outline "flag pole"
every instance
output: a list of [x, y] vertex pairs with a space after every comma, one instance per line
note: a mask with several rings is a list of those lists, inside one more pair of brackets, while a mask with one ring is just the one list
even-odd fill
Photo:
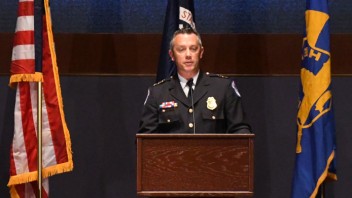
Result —
[[315, 197], [318, 198], [325, 198], [326, 197], [325, 194], [325, 182], [323, 182], [319, 187], [317, 196]]
[[323, 182], [320, 187], [321, 195], [321, 197], [319, 198], [325, 198], [325, 182]]
[[[44, 0], [34, 0], [34, 29], [35, 51], [35, 72], [42, 72], [42, 64], [43, 56], [42, 58], [43, 48], [43, 24], [44, 4]], [[42, 160], [42, 99], [42, 82], [38, 82], [37, 85], [37, 142], [37, 167], [38, 197], [42, 198], [42, 171], [43, 167]]]
[[38, 149], [38, 155], [37, 153], [38, 159], [38, 192], [39, 198], [42, 198], [42, 82], [38, 82], [37, 103], [37, 131]]

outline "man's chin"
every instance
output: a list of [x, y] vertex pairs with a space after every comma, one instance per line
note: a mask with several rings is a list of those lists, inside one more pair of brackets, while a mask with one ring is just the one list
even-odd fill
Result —
[[194, 68], [184, 68], [178, 72], [181, 72], [185, 74], [193, 74], [198, 72], [198, 70]]
[[196, 70], [195, 66], [193, 65], [189, 66], [185, 66], [184, 69], [184, 70], [188, 72], [192, 72]]

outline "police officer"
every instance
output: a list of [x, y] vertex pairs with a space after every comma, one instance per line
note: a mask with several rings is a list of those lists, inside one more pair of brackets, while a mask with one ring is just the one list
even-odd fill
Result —
[[244, 113], [242, 108], [240, 95], [233, 81], [225, 77], [200, 71], [199, 62], [203, 55], [204, 50], [200, 36], [197, 32], [190, 28], [185, 28], [175, 32], [170, 43], [169, 55], [175, 63], [177, 67], [177, 74], [154, 85], [148, 89], [148, 95], [145, 102], [139, 129], [139, 133], [250, 133], [250, 127], [245, 121]]

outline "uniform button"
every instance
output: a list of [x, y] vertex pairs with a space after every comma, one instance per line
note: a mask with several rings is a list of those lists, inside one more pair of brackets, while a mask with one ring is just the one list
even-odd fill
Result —
[[192, 113], [193, 111], [193, 109], [191, 107], [189, 110], [189, 113]]
[[215, 119], [217, 117], [213, 116], [212, 115], [212, 119]]
[[193, 123], [189, 123], [189, 128], [193, 128], [194, 124], [193, 126]]
[[172, 121], [169, 119], [167, 119], [168, 124], [170, 122]]

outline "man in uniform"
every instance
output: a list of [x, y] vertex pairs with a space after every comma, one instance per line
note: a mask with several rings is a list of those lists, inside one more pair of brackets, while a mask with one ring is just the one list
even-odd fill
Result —
[[169, 55], [175, 63], [177, 67], [177, 74], [156, 84], [149, 88], [147, 97], [145, 102], [139, 129], [139, 133], [240, 133], [250, 133], [250, 127], [245, 121], [244, 113], [242, 108], [240, 95], [233, 81], [224, 76], [200, 72], [199, 63], [204, 51], [200, 36], [197, 32], [190, 28], [185, 28], [175, 32], [170, 43]]

